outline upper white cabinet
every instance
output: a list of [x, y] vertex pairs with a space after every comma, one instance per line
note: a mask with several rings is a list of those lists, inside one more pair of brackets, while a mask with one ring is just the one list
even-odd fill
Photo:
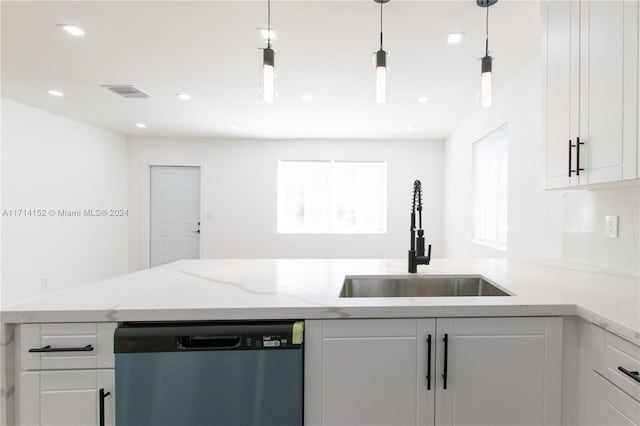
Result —
[[546, 140], [546, 183], [548, 188], [566, 187], [577, 183], [578, 177], [569, 177], [570, 157], [572, 150], [570, 146], [576, 142], [575, 138], [578, 132], [578, 101], [577, 92], [579, 87], [578, 62], [579, 9], [577, 1], [564, 1], [558, 0], [542, 4], [545, 25], [543, 42], [545, 54], [544, 92], [544, 136]]
[[546, 188], [558, 188], [618, 181], [640, 177], [638, 173], [638, 0], [618, 1], [554, 0], [543, 2], [545, 71], [544, 76], [544, 136], [546, 144]]
[[305, 425], [420, 425], [433, 426], [472, 425], [476, 426], [559, 425], [561, 417], [562, 318], [457, 318], [453, 319], [343, 320], [307, 321], [305, 332]]

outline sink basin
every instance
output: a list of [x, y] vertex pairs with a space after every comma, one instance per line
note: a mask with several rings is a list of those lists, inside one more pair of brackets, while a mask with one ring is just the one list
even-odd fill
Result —
[[347, 276], [340, 293], [340, 297], [435, 297], [480, 296], [511, 296], [508, 293], [478, 276]]

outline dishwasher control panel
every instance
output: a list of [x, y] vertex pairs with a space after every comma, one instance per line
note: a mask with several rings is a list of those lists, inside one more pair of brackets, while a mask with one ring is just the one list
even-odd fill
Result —
[[223, 350], [263, 350], [298, 349], [302, 347], [304, 326], [304, 321], [227, 322], [219, 322], [149, 323], [125, 323], [116, 329], [114, 344], [114, 353], [153, 352], [210, 351]]
[[290, 340], [289, 336], [273, 335], [264, 335], [262, 336], [252, 336], [246, 337], [245, 341], [247, 347], [254, 348], [274, 348], [287, 347]]

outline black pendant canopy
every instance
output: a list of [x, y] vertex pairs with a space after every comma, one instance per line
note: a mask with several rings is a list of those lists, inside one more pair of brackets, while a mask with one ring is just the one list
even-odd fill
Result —
[[[476, 0], [479, 7], [489, 7], [497, 3], [498, 0]], [[377, 1], [379, 0], [374, 0]]]

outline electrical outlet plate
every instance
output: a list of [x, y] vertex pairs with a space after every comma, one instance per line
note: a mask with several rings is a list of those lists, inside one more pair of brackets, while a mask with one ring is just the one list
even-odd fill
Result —
[[605, 237], [612, 238], [618, 238], [618, 222], [619, 216], [605, 216], [605, 228], [604, 233]]

